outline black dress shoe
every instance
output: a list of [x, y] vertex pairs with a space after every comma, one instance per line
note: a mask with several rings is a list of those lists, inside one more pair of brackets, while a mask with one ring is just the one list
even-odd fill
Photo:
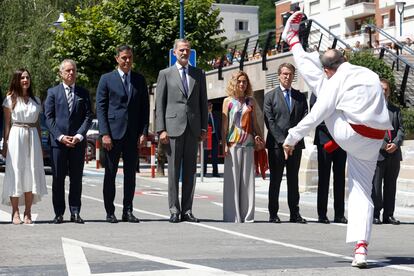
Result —
[[373, 223], [374, 224], [378, 225], [382, 224], [381, 220], [379, 218], [375, 218], [374, 216]]
[[319, 217], [318, 219], [318, 223], [329, 224], [330, 224], [330, 223], [329, 219], [325, 216], [326, 217]]
[[307, 222], [306, 220], [302, 218], [300, 214], [297, 215], [292, 217], [291, 215], [290, 220], [290, 222], [299, 223], [306, 224]]
[[111, 223], [118, 223], [118, 221], [115, 215], [113, 214], [111, 215], [107, 215], [106, 220], [106, 222]]
[[80, 224], [84, 224], [84, 220], [82, 219], [78, 213], [74, 213], [76, 214], [72, 214], [70, 218], [70, 221], [73, 222]]
[[211, 176], [216, 177], [220, 177], [220, 174], [218, 173], [213, 173], [213, 175]]
[[271, 217], [269, 218], [269, 222], [272, 223], [281, 223], [281, 222], [280, 218], [276, 215], [277, 216]]
[[178, 214], [174, 213], [172, 214], [171, 215], [169, 221], [171, 223], [177, 223], [179, 222], [179, 218]]
[[335, 217], [334, 222], [337, 223], [347, 224], [348, 222], [348, 221], [344, 216], [342, 217]]
[[127, 212], [122, 215], [122, 220], [123, 222], [138, 223], [140, 222], [138, 218], [134, 216], [132, 212]]
[[383, 224], [388, 224], [399, 225], [400, 223], [400, 221], [396, 219], [392, 216], [388, 217], [383, 217]]
[[62, 215], [58, 215], [53, 219], [53, 223], [55, 224], [59, 224], [63, 223], [63, 217]]
[[188, 213], [181, 216], [181, 221], [185, 221], [190, 222], [198, 223], [199, 221], [192, 213]]

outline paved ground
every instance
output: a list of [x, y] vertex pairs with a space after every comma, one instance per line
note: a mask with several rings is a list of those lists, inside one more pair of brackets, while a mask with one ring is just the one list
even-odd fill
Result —
[[[14, 226], [9, 223], [10, 209], [6, 206], [0, 206], [0, 275], [180, 275], [371, 275], [414, 275], [414, 241], [413, 236], [414, 210], [398, 208], [396, 214], [403, 222], [400, 226], [384, 225], [374, 226], [372, 242], [369, 253], [370, 265], [368, 269], [360, 270], [351, 267], [352, 245], [344, 243], [346, 227], [340, 224], [323, 225], [316, 223], [316, 195], [311, 193], [301, 194], [301, 214], [310, 221], [305, 225], [288, 223], [288, 213], [285, 190], [281, 194], [281, 224], [267, 224], [267, 181], [256, 178], [256, 222], [243, 224], [222, 223], [222, 178], [204, 178], [204, 184], [198, 179], [193, 211], [203, 222], [196, 224], [186, 223], [168, 224], [167, 178], [150, 179], [147, 168], [139, 176], [134, 203], [135, 213], [142, 221], [138, 224], [119, 223], [110, 225], [104, 221], [105, 215], [102, 198], [102, 188], [103, 170], [95, 171], [92, 162], [85, 170], [83, 193], [82, 217], [87, 221], [83, 226], [67, 222], [61, 225], [49, 224], [54, 216], [51, 201], [51, 176], [46, 176], [50, 194], [33, 207], [33, 213], [37, 215], [35, 224], [31, 226]], [[122, 207], [122, 174], [117, 179], [116, 215], [120, 218]], [[332, 218], [333, 213], [331, 208], [328, 215]], [[0, 191], [4, 183], [0, 179]]]

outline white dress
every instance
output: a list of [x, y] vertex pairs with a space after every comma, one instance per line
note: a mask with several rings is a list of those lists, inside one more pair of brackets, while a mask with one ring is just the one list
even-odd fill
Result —
[[[11, 119], [12, 125], [8, 139], [8, 150], [6, 160], [6, 165], [2, 197], [2, 204], [11, 205], [10, 197], [19, 197], [19, 205], [24, 205], [24, 192], [33, 192], [33, 204], [41, 200], [41, 197], [47, 193], [41, 144], [38, 132], [36, 127], [21, 126], [17, 126], [17, 123], [29, 124], [36, 123], [42, 110], [39, 98], [36, 97], [37, 103], [31, 98], [26, 104], [22, 98], [18, 98], [15, 106], [11, 113]], [[11, 109], [12, 104], [10, 96], [7, 96], [3, 103], [4, 107]]]

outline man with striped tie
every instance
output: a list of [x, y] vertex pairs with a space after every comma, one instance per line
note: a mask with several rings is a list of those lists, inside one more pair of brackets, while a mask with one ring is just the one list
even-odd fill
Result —
[[55, 215], [53, 223], [58, 224], [63, 223], [63, 217], [65, 210], [65, 176], [69, 173], [70, 184], [69, 193], [69, 205], [71, 216], [69, 221], [82, 224], [85, 223], [80, 216], [82, 184], [82, 179], [86, 141], [86, 132], [91, 127], [92, 119], [91, 104], [89, 94], [87, 90], [75, 84], [77, 71], [76, 70], [76, 63], [72, 60], [66, 59], [60, 64], [59, 71], [62, 83], [48, 90], [47, 97], [45, 101], [45, 110], [46, 122], [49, 128], [50, 136], [52, 167], [53, 178], [52, 187], [52, 198]]

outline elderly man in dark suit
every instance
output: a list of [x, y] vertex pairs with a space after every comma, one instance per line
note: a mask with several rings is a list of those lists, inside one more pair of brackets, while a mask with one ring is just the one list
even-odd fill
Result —
[[306, 223], [306, 220], [302, 218], [299, 212], [299, 199], [298, 176], [302, 151], [305, 147], [303, 139], [297, 144], [293, 153], [286, 161], [285, 159], [283, 145], [289, 129], [295, 126], [304, 118], [308, 111], [308, 107], [305, 95], [296, 90], [291, 87], [295, 71], [295, 67], [289, 63], [284, 63], [279, 66], [278, 71], [280, 86], [266, 93], [264, 101], [264, 114], [265, 122], [268, 132], [266, 142], [266, 147], [268, 150], [268, 155], [270, 174], [269, 197], [268, 210], [269, 208], [269, 221], [275, 223], [279, 223], [280, 219], [277, 214], [279, 209], [279, 193], [284, 169], [286, 165], [286, 170], [288, 194], [288, 203], [290, 211], [290, 222], [302, 223]]
[[[168, 160], [168, 196], [170, 215], [170, 222], [175, 223], [179, 222], [181, 212], [181, 221], [198, 222], [198, 219], [192, 214], [192, 207], [195, 184], [195, 177], [198, 146], [198, 142], [206, 138], [206, 134], [208, 118], [206, 84], [205, 73], [201, 70], [192, 66], [189, 63], [190, 49], [190, 42], [185, 39], [177, 39], [174, 45], [174, 54], [177, 59], [175, 65], [160, 71], [157, 82], [156, 97], [156, 129], [160, 138], [160, 142], [164, 144]], [[178, 198], [178, 188], [180, 173], [182, 170], [182, 190], [181, 207]]]
[[[394, 217], [396, 186], [397, 180], [400, 169], [400, 163], [402, 160], [401, 146], [404, 139], [404, 130], [402, 117], [400, 109], [389, 101], [391, 90], [388, 80], [381, 79], [381, 85], [383, 88], [385, 97], [387, 100], [387, 105], [393, 130], [386, 131], [383, 144], [380, 151], [373, 181], [372, 197], [374, 204], [374, 213], [373, 224], [392, 224], [397, 225], [401, 222]], [[383, 208], [383, 221], [380, 220], [380, 212]]]
[[69, 173], [70, 184], [69, 193], [70, 221], [77, 223], [85, 223], [80, 216], [82, 184], [82, 180], [86, 142], [86, 132], [91, 127], [92, 119], [91, 104], [89, 94], [87, 90], [75, 84], [77, 73], [76, 64], [73, 60], [67, 59], [60, 64], [59, 71], [62, 80], [61, 84], [49, 89], [45, 103], [45, 110], [46, 122], [49, 128], [51, 148], [52, 170], [53, 174], [52, 191], [52, 198], [55, 215], [53, 223], [58, 224], [63, 223], [63, 215], [65, 211], [65, 176]]
[[138, 148], [145, 143], [148, 132], [149, 114], [149, 102], [147, 86], [145, 79], [142, 75], [131, 71], [133, 60], [133, 52], [130, 46], [124, 45], [117, 48], [115, 58], [118, 64], [117, 69], [101, 76], [97, 89], [96, 104], [97, 116], [99, 123], [99, 129], [105, 156], [105, 171], [103, 192], [105, 209], [107, 214], [106, 221], [110, 223], [117, 223], [118, 221], [115, 215], [115, 208], [114, 204], [115, 192], [115, 180], [118, 169], [119, 160], [122, 152], [124, 179], [123, 208], [122, 221], [134, 223], [138, 223], [140, 220], [133, 215], [133, 201], [136, 183], [136, 176], [135, 172], [138, 155]]

